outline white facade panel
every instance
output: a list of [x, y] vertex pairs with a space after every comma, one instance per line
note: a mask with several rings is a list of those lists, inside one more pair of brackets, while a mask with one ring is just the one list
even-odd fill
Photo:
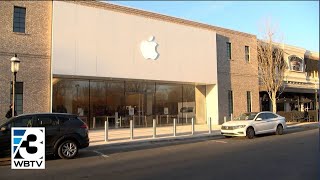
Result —
[[[210, 84], [217, 84], [217, 78], [216, 32], [162, 21], [133, 15], [64, 2], [53, 1], [53, 29], [52, 52], [53, 74], [58, 75], [92, 76], [101, 77], [140, 79], [185, 82], [192, 82]], [[140, 50], [140, 44], [143, 40], [147, 40], [151, 36], [155, 36], [154, 41], [158, 44], [157, 49], [159, 55], [156, 60], [149, 59], [145, 59]]]

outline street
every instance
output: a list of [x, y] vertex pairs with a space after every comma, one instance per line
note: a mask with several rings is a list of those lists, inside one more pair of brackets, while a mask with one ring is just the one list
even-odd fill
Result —
[[107, 149], [100, 148], [100, 149], [91, 148], [81, 151], [77, 159], [70, 160], [52, 159], [46, 161], [46, 170], [11, 170], [11, 166], [0, 166], [1, 179], [108, 179], [198, 179], [220, 179], [224, 180], [233, 179], [243, 179], [248, 180], [252, 179], [267, 180], [285, 179], [290, 180], [315, 180], [319, 179], [319, 129], [312, 129], [310, 130], [295, 132], [289, 132], [281, 136], [271, 135], [267, 135], [259, 136], [251, 140], [244, 138], [224, 138], [220, 136], [206, 140], [196, 141], [149, 144], [147, 145], [134, 147]]

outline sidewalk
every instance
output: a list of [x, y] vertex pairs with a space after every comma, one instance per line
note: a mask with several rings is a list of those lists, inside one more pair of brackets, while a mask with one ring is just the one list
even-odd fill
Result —
[[[134, 139], [130, 139], [130, 128], [113, 129], [109, 129], [108, 136], [108, 140], [106, 143], [104, 140], [104, 129], [96, 130], [89, 130], [90, 143], [90, 147], [101, 145], [113, 146], [129, 144], [134, 144], [147, 142], [166, 141], [180, 139], [188, 139], [195, 138], [216, 136], [220, 135], [220, 131], [221, 125], [213, 125], [211, 134], [209, 134], [209, 129], [208, 125], [204, 124], [205, 125], [195, 125], [195, 131], [194, 135], [191, 135], [191, 125], [183, 125], [177, 126], [176, 136], [173, 136], [173, 126], [159, 127], [156, 128], [156, 134], [157, 134], [156, 138], [153, 138], [153, 127], [143, 128], [138, 128], [134, 129]], [[296, 128], [315, 127], [319, 127], [318, 122], [309, 122], [301, 123], [291, 122], [287, 122], [287, 128], [290, 129]]]
[[157, 127], [156, 130], [156, 138], [153, 138], [153, 127], [143, 128], [134, 128], [134, 139], [130, 139], [130, 128], [113, 129], [109, 129], [108, 136], [108, 142], [104, 142], [104, 129], [96, 130], [90, 130], [89, 132], [90, 142], [90, 146], [105, 145], [105, 144], [112, 145], [116, 145], [132, 143], [147, 142], [161, 141], [166, 140], [180, 139], [200, 137], [206, 136], [218, 135], [220, 134], [220, 125], [212, 126], [212, 131], [211, 135], [209, 133], [209, 129], [207, 125], [195, 125], [195, 132], [193, 136], [191, 134], [191, 125], [178, 125], [176, 132], [176, 137], [173, 136], [173, 126]]

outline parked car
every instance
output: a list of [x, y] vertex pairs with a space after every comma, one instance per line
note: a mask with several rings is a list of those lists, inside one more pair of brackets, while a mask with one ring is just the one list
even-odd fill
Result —
[[231, 121], [223, 123], [221, 127], [221, 134], [227, 137], [236, 136], [245, 136], [250, 139], [254, 138], [255, 135], [259, 134], [270, 133], [274, 133], [281, 136], [286, 128], [286, 119], [283, 117], [277, 114], [270, 112], [248, 112], [250, 113], [245, 113], [240, 116], [237, 118]]
[[20, 115], [12, 118], [8, 120], [0, 125], [0, 156], [6, 156], [10, 154], [11, 144], [11, 127], [45, 127], [45, 144], [46, 156], [51, 154], [56, 155], [64, 159], [69, 159], [74, 158], [77, 154], [79, 149], [84, 148], [89, 146], [88, 126], [78, 117], [76, 115], [61, 113], [42, 113], [38, 114], [30, 114]]

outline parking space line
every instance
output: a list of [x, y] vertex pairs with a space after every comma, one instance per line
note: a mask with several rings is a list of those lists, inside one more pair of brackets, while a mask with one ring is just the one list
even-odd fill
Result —
[[227, 142], [219, 140], [213, 140], [214, 142], [226, 144]]
[[102, 153], [98, 151], [94, 150], [91, 151], [105, 158], [108, 158], [109, 156]]

